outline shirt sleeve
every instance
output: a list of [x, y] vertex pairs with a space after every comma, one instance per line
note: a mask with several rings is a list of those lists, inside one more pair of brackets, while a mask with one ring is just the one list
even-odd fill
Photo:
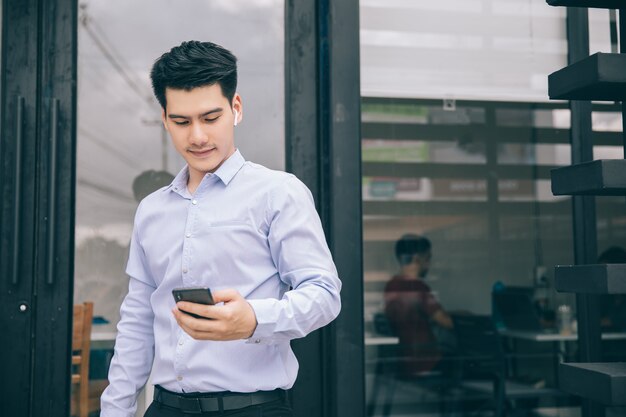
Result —
[[154, 315], [150, 302], [150, 298], [156, 286], [146, 266], [145, 254], [139, 243], [136, 220], [130, 247], [129, 258], [126, 272], [130, 276], [129, 291], [121, 306], [121, 319], [117, 327], [117, 334], [114, 352], [109, 371], [108, 378], [110, 383], [101, 396], [101, 417], [134, 417], [137, 406], [137, 397], [139, 392], [146, 383], [150, 373], [154, 356], [154, 340], [153, 327]]
[[272, 259], [277, 268], [281, 280], [292, 288], [280, 299], [256, 299], [248, 300], [255, 312], [258, 325], [248, 343], [269, 344], [306, 336], [310, 332], [328, 324], [338, 316], [341, 306], [340, 294], [341, 284], [331, 254], [326, 242], [320, 219], [316, 211], [311, 193], [306, 186], [295, 177], [291, 175], [283, 184], [272, 192], [268, 199], [268, 207], [267, 220], [269, 227], [268, 241]]

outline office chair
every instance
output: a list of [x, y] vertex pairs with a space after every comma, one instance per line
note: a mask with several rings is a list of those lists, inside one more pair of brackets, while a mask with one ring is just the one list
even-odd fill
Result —
[[[394, 398], [399, 381], [413, 385], [437, 395], [437, 404], [440, 415], [445, 413], [445, 396], [448, 390], [453, 384], [449, 376], [440, 371], [430, 371], [408, 376], [402, 367], [406, 365], [406, 359], [402, 353], [402, 344], [393, 344], [379, 345], [375, 365], [375, 372], [371, 395], [367, 407], [367, 416], [373, 416], [377, 408], [379, 396], [383, 394], [382, 416], [386, 417], [390, 415]], [[375, 313], [374, 318], [374, 327], [378, 335], [389, 336], [396, 336], [387, 318], [384, 313]]]
[[464, 315], [452, 315], [459, 354], [463, 364], [464, 375], [460, 379], [460, 387], [466, 390], [484, 394], [490, 397], [496, 417], [501, 417], [505, 415], [509, 401], [521, 399], [529, 399], [543, 397], [560, 397], [564, 395], [558, 390], [550, 388], [537, 388], [530, 384], [526, 384], [507, 379], [507, 360], [501, 338], [490, 316]]

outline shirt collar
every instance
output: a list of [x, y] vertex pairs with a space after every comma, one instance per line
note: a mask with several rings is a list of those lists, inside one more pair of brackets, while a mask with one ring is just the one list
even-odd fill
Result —
[[[238, 149], [226, 160], [222, 164], [214, 174], [227, 186], [237, 173], [243, 166], [245, 162], [245, 158], [241, 154]], [[164, 189], [169, 190], [180, 192], [186, 189], [189, 176], [188, 165], [185, 165], [179, 172], [169, 186]]]
[[223, 162], [221, 166], [215, 171], [215, 175], [220, 178], [225, 185], [228, 185], [237, 173], [243, 166], [245, 162], [245, 160], [238, 149], [227, 159], [227, 160]]
[[165, 188], [164, 191], [173, 191], [178, 193], [182, 195], [182, 192], [186, 189], [189, 175], [188, 170], [188, 165], [185, 165], [174, 178], [170, 185]]

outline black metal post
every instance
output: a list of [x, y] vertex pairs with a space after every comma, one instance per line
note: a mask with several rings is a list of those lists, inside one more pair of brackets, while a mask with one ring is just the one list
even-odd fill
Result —
[[[293, 173], [307, 185], [315, 198], [316, 204], [319, 212], [321, 201], [319, 178], [319, 148], [317, 66], [318, 57], [317, 38], [317, 7], [316, 2], [289, 0], [285, 4], [285, 76], [286, 170]], [[327, 397], [321, 388], [326, 385], [323, 375], [325, 338], [323, 334], [328, 330], [322, 329], [292, 343], [292, 347], [300, 363], [298, 378], [292, 390], [291, 400], [295, 415], [321, 417]]]
[[[591, 196], [572, 196], [575, 264], [588, 264], [596, 262], [597, 252], [597, 239], [595, 197]], [[601, 358], [600, 309], [599, 295], [583, 294], [576, 294], [577, 310], [579, 354], [579, 361], [584, 362], [599, 362]], [[592, 110], [591, 101], [570, 101], [571, 119], [571, 153], [572, 165], [593, 160], [592, 126], [591, 114]], [[584, 8], [567, 8], [568, 63], [572, 64], [589, 56], [589, 39], [588, 10]], [[582, 417], [604, 417], [604, 406], [583, 398], [582, 407]]]
[[344, 286], [342, 292], [343, 310], [336, 322], [332, 352], [335, 364], [330, 380], [335, 388], [333, 394], [333, 408], [328, 415], [333, 417], [362, 416], [365, 412], [364, 330], [363, 315], [362, 203], [361, 184], [360, 84], [359, 0], [327, 1], [330, 7], [330, 41], [329, 45], [330, 71], [328, 119], [331, 142], [330, 156], [327, 173], [332, 180], [332, 189], [329, 197], [332, 235], [331, 249]]
[[342, 295], [343, 308], [339, 318], [331, 325], [292, 344], [301, 366], [298, 379], [291, 394], [295, 413], [299, 416], [324, 417], [337, 417], [351, 415], [364, 415], [364, 380], [362, 244], [361, 231], [360, 111], [359, 56], [359, 5], [357, 0], [334, 2], [323, 0], [312, 2], [304, 0], [287, 0], [286, 8], [286, 169], [298, 176], [311, 190], [315, 198], [329, 244], [343, 284]]
[[[620, 54], [626, 54], [626, 8], [619, 10], [619, 50]], [[626, 158], [626, 101], [622, 101], [622, 133], [624, 148], [624, 158]]]

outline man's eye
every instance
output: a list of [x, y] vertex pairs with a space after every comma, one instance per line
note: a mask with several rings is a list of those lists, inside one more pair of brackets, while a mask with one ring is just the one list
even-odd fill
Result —
[[188, 123], [188, 121], [174, 121], [175, 124], [180, 126], [187, 125]]
[[210, 123], [215, 122], [218, 118], [219, 120], [219, 115], [218, 117], [212, 118], [206, 118], [205, 121]]

